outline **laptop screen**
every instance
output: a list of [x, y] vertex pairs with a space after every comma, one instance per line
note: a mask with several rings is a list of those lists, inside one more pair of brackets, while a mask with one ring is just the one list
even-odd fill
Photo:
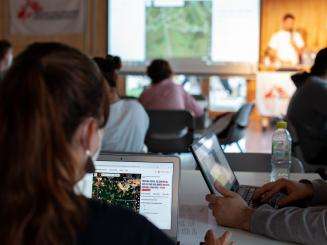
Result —
[[221, 185], [230, 190], [232, 189], [236, 181], [235, 175], [231, 169], [215, 135], [213, 134], [209, 134], [199, 140], [196, 144], [191, 147], [197, 159], [203, 173], [206, 179], [210, 183], [207, 183], [212, 192], [216, 192], [214, 186], [214, 182], [218, 181]]
[[168, 230], [171, 229], [172, 211], [172, 202], [173, 190], [172, 186], [173, 180], [173, 163], [130, 162], [101, 161], [97, 161], [95, 165], [96, 170], [93, 175], [92, 188], [92, 198], [101, 200], [109, 204], [116, 205], [133, 210], [143, 215], [160, 229]]

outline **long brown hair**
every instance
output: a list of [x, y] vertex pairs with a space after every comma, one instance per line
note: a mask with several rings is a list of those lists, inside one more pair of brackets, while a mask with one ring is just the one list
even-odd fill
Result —
[[104, 126], [108, 117], [109, 105], [106, 91], [107, 87], [101, 74], [95, 64], [87, 57], [77, 50], [62, 44], [54, 43], [36, 43], [31, 45], [16, 58], [13, 65], [0, 85], [0, 240], [2, 244], [73, 244], [76, 240], [77, 231], [82, 228], [85, 223], [86, 199], [74, 193], [74, 187], [77, 181], [76, 176], [76, 168], [82, 164], [76, 162], [71, 151], [72, 138], [77, 128], [85, 118], [93, 117], [97, 120], [100, 127]]

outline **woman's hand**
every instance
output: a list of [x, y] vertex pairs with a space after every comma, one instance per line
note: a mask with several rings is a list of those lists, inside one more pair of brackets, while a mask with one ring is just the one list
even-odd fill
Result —
[[283, 192], [288, 195], [284, 198], [278, 201], [278, 206], [284, 206], [300, 200], [308, 199], [313, 197], [314, 193], [313, 186], [309, 183], [301, 183], [288, 180], [284, 179], [280, 179], [275, 182], [268, 183], [256, 191], [254, 195], [254, 201], [263, 203], [268, 201], [274, 195], [279, 192]]
[[223, 187], [216, 181], [215, 187], [219, 193], [223, 194], [223, 197], [219, 197], [215, 195], [207, 195], [206, 199], [209, 203], [209, 208], [212, 209], [214, 217], [215, 217], [218, 224], [224, 226], [241, 229], [249, 231], [250, 229], [250, 225], [251, 217], [254, 211], [253, 209], [249, 208], [244, 200], [236, 193], [228, 190]]
[[205, 236], [205, 245], [230, 245], [235, 243], [231, 242], [230, 243], [231, 233], [229, 232], [225, 232], [221, 237], [217, 238], [215, 236], [212, 230], [208, 230]]

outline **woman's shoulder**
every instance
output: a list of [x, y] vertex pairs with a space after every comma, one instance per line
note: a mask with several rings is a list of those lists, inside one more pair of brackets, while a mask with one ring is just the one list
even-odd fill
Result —
[[133, 244], [148, 244], [146, 241], [158, 240], [158, 244], [165, 244], [160, 242], [160, 240], [164, 240], [165, 236], [144, 217], [132, 211], [125, 209], [109, 205], [99, 201], [93, 200], [88, 200], [88, 216], [86, 229], [79, 235], [79, 244], [95, 244], [99, 243], [120, 244], [128, 244], [132, 239], [136, 242]]
[[133, 214], [134, 213], [126, 209], [121, 208], [114, 206], [112, 206], [100, 201], [92, 199], [88, 199], [87, 202], [87, 203], [89, 214], [90, 215], [97, 218], [100, 217], [105, 218], [106, 215], [110, 215], [111, 217], [124, 215], [129, 216]]
[[119, 224], [122, 225], [128, 223], [132, 224], [143, 223], [147, 223], [148, 221], [142, 216], [133, 211], [115, 206], [109, 205], [103, 202], [96, 200], [89, 199], [88, 202], [89, 218], [91, 223], [96, 224], [102, 224], [107, 223], [107, 225], [115, 224]]

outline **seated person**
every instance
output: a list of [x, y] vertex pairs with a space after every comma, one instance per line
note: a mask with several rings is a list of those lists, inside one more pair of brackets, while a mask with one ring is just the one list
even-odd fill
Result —
[[121, 61], [119, 57], [114, 57], [109, 55], [105, 58], [94, 58], [95, 61], [106, 79], [109, 86], [108, 95], [111, 102], [110, 107], [110, 116], [106, 125], [102, 145], [102, 151], [119, 152], [141, 152], [144, 148], [144, 141], [149, 125], [149, 118], [142, 105], [136, 100], [121, 100], [116, 89], [118, 77], [117, 71], [121, 68]]
[[293, 77], [296, 81], [298, 87], [291, 100], [289, 106], [287, 116], [288, 119], [292, 125], [299, 139], [299, 145], [303, 153], [305, 161], [310, 164], [322, 164], [327, 162], [327, 81], [327, 47], [318, 52], [315, 62], [309, 74], [304, 74]]
[[3, 80], [4, 75], [11, 65], [13, 58], [13, 53], [11, 43], [6, 40], [0, 40], [0, 81]]
[[172, 79], [173, 72], [169, 64], [166, 60], [156, 59], [158, 60], [153, 60], [147, 69], [147, 75], [150, 77], [152, 85], [142, 93], [139, 100], [143, 106], [147, 109], [152, 110], [189, 110], [194, 117], [199, 117], [203, 115], [205, 111], [201, 107], [192, 96], [187, 93], [182, 86], [175, 84]]
[[[0, 161], [0, 194], [1, 198], [0, 221], [0, 240], [2, 245], [19, 244], [126, 244], [142, 245], [151, 244], [162, 245], [174, 244], [167, 236], [141, 215], [116, 207], [85, 198], [74, 191], [77, 183], [83, 178], [87, 170], [94, 168], [92, 161], [96, 156], [101, 143], [101, 132], [106, 124], [109, 108], [106, 83], [93, 62], [85, 55], [74, 49], [62, 44], [52, 43], [37, 43], [30, 46], [18, 56], [0, 86], [0, 140], [1, 144]], [[217, 240], [211, 231], [206, 234], [206, 245], [228, 245], [228, 233]]]
[[[287, 196], [279, 201], [278, 205], [285, 208], [275, 209], [266, 204], [256, 209], [249, 208], [246, 203], [239, 194], [228, 190], [216, 183], [215, 188], [224, 196], [220, 197], [213, 195], [207, 195], [206, 198], [219, 225], [240, 229], [272, 238], [278, 240], [312, 245], [317, 244], [327, 244], [327, 184], [321, 180], [311, 182], [306, 180], [295, 182], [288, 180], [282, 179], [275, 182], [269, 183], [256, 191], [254, 198], [257, 202], [267, 202], [272, 196], [281, 191], [285, 192]], [[310, 207], [302, 208], [294, 206], [285, 207], [283, 206], [295, 204], [293, 202], [300, 202]]]

